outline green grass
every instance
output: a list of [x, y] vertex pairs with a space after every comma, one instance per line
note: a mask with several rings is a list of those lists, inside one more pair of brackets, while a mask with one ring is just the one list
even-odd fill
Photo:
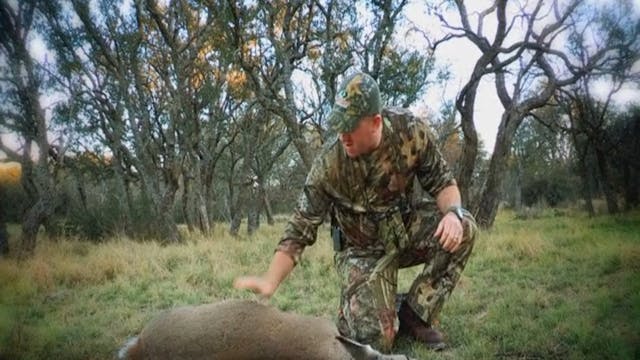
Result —
[[[640, 359], [640, 212], [613, 217], [604, 216], [591, 219], [579, 214], [556, 216], [550, 213], [537, 219], [517, 220], [512, 212], [501, 212], [492, 231], [483, 232], [458, 286], [445, 306], [440, 318], [440, 327], [449, 337], [449, 349], [436, 353], [401, 338], [394, 351], [421, 359]], [[96, 245], [71, 239], [54, 242], [41, 239], [34, 258], [20, 262], [14, 258], [0, 259], [0, 359], [112, 359], [117, 348], [130, 336], [135, 335], [159, 310], [182, 304], [197, 304], [229, 298], [252, 298], [251, 294], [233, 289], [231, 285], [236, 275], [261, 273], [267, 266], [284, 224], [281, 220], [274, 227], [264, 226], [252, 237], [231, 238], [226, 233], [226, 225], [218, 225], [212, 237], [190, 236], [186, 244], [163, 246], [150, 242], [140, 243], [121, 237]], [[306, 251], [302, 262], [270, 301], [283, 310], [334, 318], [336, 314], [338, 291], [327, 228], [322, 228], [316, 245]], [[418, 267], [401, 271], [400, 290], [407, 290]], [[12, 248], [16, 248], [16, 227], [12, 227]]]

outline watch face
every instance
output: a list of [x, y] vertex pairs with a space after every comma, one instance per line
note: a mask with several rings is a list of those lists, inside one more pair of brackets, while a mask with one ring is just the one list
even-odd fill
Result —
[[453, 212], [462, 222], [464, 215], [461, 207], [453, 207], [448, 211]]

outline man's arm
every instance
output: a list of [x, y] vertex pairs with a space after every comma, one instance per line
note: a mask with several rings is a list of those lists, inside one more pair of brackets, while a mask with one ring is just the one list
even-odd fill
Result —
[[440, 212], [444, 214], [434, 234], [438, 238], [441, 245], [446, 251], [453, 252], [457, 251], [461, 242], [463, 237], [463, 227], [461, 221], [455, 214], [447, 211], [452, 206], [461, 206], [461, 196], [452, 173], [437, 146], [432, 133], [426, 124], [422, 122], [418, 122], [414, 128], [418, 135], [411, 137], [417, 141], [416, 147], [421, 148], [420, 162], [417, 167], [417, 176], [423, 189], [433, 196], [436, 200]]
[[461, 206], [461, 196], [457, 185], [449, 185], [441, 190], [436, 196], [437, 205], [440, 211], [444, 214], [450, 207], [455, 206]]
[[449, 208], [453, 206], [461, 206], [461, 197], [457, 185], [451, 185], [444, 188], [437, 193], [436, 198], [437, 205], [439, 209], [444, 215], [439, 224], [434, 235], [439, 238], [439, 242], [445, 250], [452, 253], [458, 250], [463, 238], [463, 227], [459, 218], [453, 213], [448, 211]]
[[268, 269], [265, 273], [259, 276], [242, 276], [235, 279], [234, 287], [240, 289], [247, 289], [266, 297], [272, 296], [280, 284], [288, 275], [299, 261], [304, 248], [313, 244], [316, 240], [317, 227], [322, 223], [329, 208], [330, 200], [322, 189], [322, 185], [324, 173], [322, 159], [316, 159], [305, 182], [305, 186], [301, 194], [296, 208], [275, 251]]
[[247, 276], [235, 278], [234, 287], [238, 289], [247, 289], [268, 298], [272, 296], [280, 284], [291, 272], [294, 267], [294, 262], [290, 256], [281, 251], [275, 251], [275, 252], [270, 265], [266, 273], [261, 276]]

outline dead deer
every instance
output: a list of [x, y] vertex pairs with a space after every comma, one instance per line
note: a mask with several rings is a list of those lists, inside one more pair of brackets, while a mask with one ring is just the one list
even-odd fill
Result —
[[157, 359], [190, 359], [241, 360], [245, 359], [312, 360], [411, 360], [403, 355], [385, 355], [372, 348], [341, 336], [336, 327], [330, 320], [318, 317], [306, 316], [280, 311], [272, 306], [249, 300], [229, 300], [217, 303], [195, 306], [184, 306], [162, 313], [150, 322], [137, 337], [131, 339], [119, 352], [119, 358], [128, 360]]

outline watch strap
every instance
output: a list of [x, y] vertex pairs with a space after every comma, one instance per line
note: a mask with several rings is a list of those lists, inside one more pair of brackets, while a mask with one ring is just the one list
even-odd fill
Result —
[[463, 208], [461, 206], [455, 205], [454, 206], [450, 206], [446, 211], [445, 214], [450, 213], [448, 212], [453, 212], [459, 219], [461, 221], [463, 220], [464, 216]]

